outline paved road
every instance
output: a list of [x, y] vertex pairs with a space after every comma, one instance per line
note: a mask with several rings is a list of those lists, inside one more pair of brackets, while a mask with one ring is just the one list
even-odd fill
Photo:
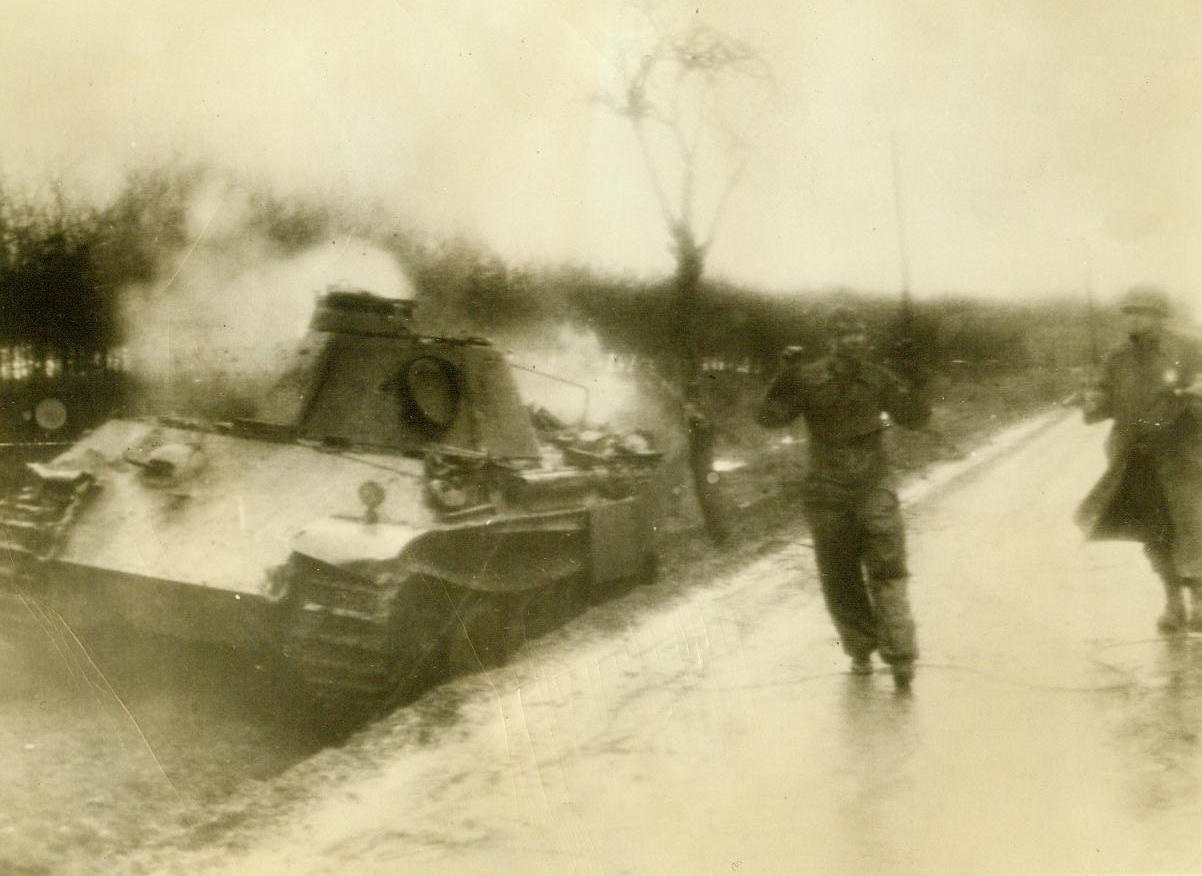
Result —
[[[805, 545], [782, 544], [735, 575], [636, 620], [608, 607], [537, 643], [517, 662], [489, 675], [457, 680], [377, 734], [373, 767], [358, 766], [277, 824], [251, 825], [245, 846], [158, 859], [189, 873], [657, 874], [1178, 872], [1202, 870], [1202, 636], [1168, 641], [1153, 635], [1159, 588], [1131, 545], [1084, 545], [1070, 523], [1071, 509], [1101, 469], [1101, 432], [1066, 415], [965, 474], [910, 491], [913, 596], [924, 651], [912, 696], [897, 696], [885, 671], [867, 679], [850, 676], [829, 630]], [[387, 733], [412, 740], [402, 725], [453, 704], [461, 718], [433, 740], [387, 747]]]

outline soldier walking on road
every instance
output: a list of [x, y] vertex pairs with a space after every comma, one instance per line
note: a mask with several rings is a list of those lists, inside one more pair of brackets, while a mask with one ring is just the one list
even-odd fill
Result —
[[[1109, 418], [1115, 421], [1107, 441], [1108, 469], [1077, 510], [1077, 521], [1089, 538], [1142, 541], [1145, 552], [1165, 587], [1166, 607], [1158, 622], [1159, 631], [1169, 634], [1190, 630], [1202, 632], [1202, 342], [1168, 329], [1169, 297], [1157, 287], [1139, 286], [1128, 291], [1120, 305], [1127, 322], [1128, 340], [1105, 360], [1097, 383], [1084, 393], [1084, 420], [1090, 423]], [[1187, 618], [1184, 591], [1191, 591], [1192, 613]]]
[[918, 652], [914, 625], [908, 599], [904, 529], [898, 499], [883, 440], [888, 418], [906, 427], [920, 428], [929, 420], [930, 408], [919, 386], [866, 359], [868, 335], [864, 322], [851, 309], [839, 308], [830, 321], [832, 344], [829, 355], [810, 363], [788, 360], [773, 381], [756, 418], [761, 427], [782, 427], [802, 415], [809, 433], [809, 467], [804, 486], [804, 507], [814, 543], [817, 565], [826, 604], [845, 652], [852, 658], [852, 673], [871, 674], [873, 650], [890, 666], [898, 690], [909, 689]]

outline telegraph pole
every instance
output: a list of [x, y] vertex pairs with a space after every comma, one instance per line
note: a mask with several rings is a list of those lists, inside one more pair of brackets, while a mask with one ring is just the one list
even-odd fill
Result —
[[900, 163], [896, 134], [892, 133], [890, 138], [893, 188], [901, 286], [901, 319], [903, 334], [907, 334], [911, 328], [912, 318], [912, 305], [910, 285], [910, 270], [904, 213]]

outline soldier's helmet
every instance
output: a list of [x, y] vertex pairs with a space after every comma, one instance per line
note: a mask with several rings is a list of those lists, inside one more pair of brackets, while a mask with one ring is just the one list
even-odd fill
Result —
[[1171, 305], [1167, 293], [1159, 287], [1151, 285], [1137, 285], [1129, 289], [1121, 298], [1119, 304], [1120, 311], [1124, 313], [1146, 313], [1162, 318], [1166, 318], [1170, 315]]
[[840, 305], [833, 310], [827, 322], [828, 333], [833, 337], [858, 334], [868, 334], [867, 324], [857, 311], [845, 305]]

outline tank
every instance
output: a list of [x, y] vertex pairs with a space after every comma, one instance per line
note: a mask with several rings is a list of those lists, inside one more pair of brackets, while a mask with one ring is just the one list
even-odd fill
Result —
[[166, 417], [112, 418], [47, 462], [29, 463], [27, 481], [0, 502], [0, 577], [7, 592], [39, 616], [60, 618], [77, 633], [111, 625], [263, 655], [322, 709], [379, 708], [402, 700], [435, 677], [501, 662], [524, 641], [652, 572], [655, 557], [648, 485], [660, 458], [642, 435], [576, 431], [524, 404], [505, 355], [484, 340], [428, 336], [414, 330], [412, 302], [338, 288], [319, 296], [308, 333], [253, 418], [216, 422]]

